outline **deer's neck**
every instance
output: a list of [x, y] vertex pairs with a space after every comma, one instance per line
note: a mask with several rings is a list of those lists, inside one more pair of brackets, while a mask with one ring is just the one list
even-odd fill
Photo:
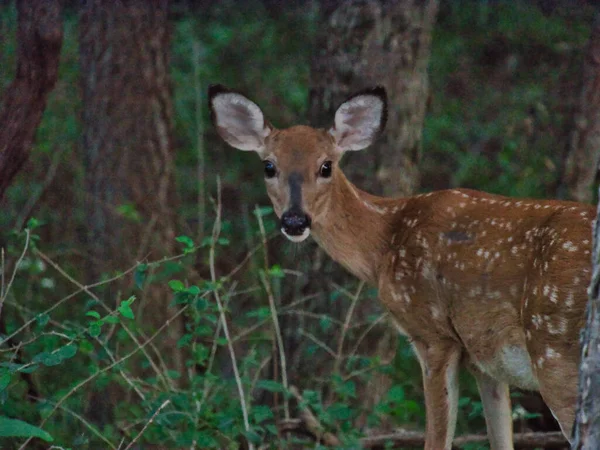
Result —
[[339, 171], [334, 182], [328, 211], [320, 220], [313, 224], [313, 235], [322, 248], [334, 259], [360, 279], [373, 284], [377, 284], [377, 274], [384, 255], [390, 246], [392, 234], [392, 220], [397, 206], [404, 202], [404, 199], [389, 199], [372, 195], [358, 189]]

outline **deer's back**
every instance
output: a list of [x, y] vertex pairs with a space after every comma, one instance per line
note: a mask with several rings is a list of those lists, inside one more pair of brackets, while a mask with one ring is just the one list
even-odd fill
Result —
[[383, 302], [401, 328], [414, 339], [430, 343], [440, 339], [454, 339], [462, 343], [472, 363], [493, 376], [525, 388], [537, 388], [536, 370], [565, 358], [575, 367], [579, 357], [578, 336], [583, 323], [587, 298], [586, 289], [590, 282], [592, 225], [595, 211], [591, 206], [571, 202], [515, 199], [462, 189], [437, 192], [409, 199], [392, 220], [393, 241], [381, 271], [380, 294]]

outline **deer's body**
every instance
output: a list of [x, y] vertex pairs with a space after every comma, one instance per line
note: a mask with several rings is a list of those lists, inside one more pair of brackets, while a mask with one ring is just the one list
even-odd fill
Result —
[[[465, 189], [440, 191], [401, 199], [380, 198], [358, 190], [336, 166], [343, 150], [358, 150], [377, 133], [360, 131], [360, 127], [377, 128], [377, 112], [385, 119], [385, 98], [378, 92], [362, 93], [342, 105], [336, 114], [335, 126], [329, 131], [300, 126], [275, 131], [261, 116], [253, 117], [255, 104], [243, 105], [246, 98], [226, 90], [210, 93], [215, 122], [224, 139], [241, 149], [251, 149], [244, 142], [251, 138], [261, 143], [256, 149], [266, 162], [267, 188], [278, 216], [282, 218], [282, 230], [291, 240], [303, 240], [310, 232], [327, 253], [356, 276], [378, 287], [382, 302], [399, 331], [409, 337], [422, 367], [427, 414], [426, 449], [450, 449], [454, 432], [458, 399], [458, 367], [465, 363], [474, 374], [480, 390], [492, 449], [512, 449], [512, 425], [508, 385], [539, 391], [569, 438], [576, 405], [580, 331], [583, 325], [590, 274], [591, 229], [595, 211], [589, 206], [570, 202], [514, 199]], [[240, 132], [240, 108], [245, 106], [254, 130]], [[384, 103], [378, 111], [377, 99]]]

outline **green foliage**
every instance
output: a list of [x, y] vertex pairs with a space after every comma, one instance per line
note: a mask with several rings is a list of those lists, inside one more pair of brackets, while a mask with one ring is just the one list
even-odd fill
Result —
[[52, 442], [53, 438], [50, 434], [39, 428], [17, 419], [11, 419], [0, 415], [0, 437], [35, 437], [40, 438], [48, 442]]

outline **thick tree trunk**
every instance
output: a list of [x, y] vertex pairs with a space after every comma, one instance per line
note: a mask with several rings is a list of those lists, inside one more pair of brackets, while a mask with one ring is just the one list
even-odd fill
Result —
[[[170, 36], [167, 19], [168, 0], [140, 0], [107, 2], [102, 0], [86, 0], [83, 6], [80, 24], [80, 54], [83, 100], [83, 154], [86, 171], [85, 177], [87, 237], [90, 255], [89, 274], [95, 279], [108, 271], [122, 270], [147, 257], [154, 260], [173, 252], [175, 241], [175, 201], [173, 171], [172, 118], [173, 110], [168, 70]], [[166, 287], [152, 285], [138, 302], [137, 319], [147, 329], [157, 329], [169, 315], [168, 308], [172, 298]], [[171, 326], [159, 349], [170, 368], [183, 372], [185, 363], [175, 344], [182, 332], [181, 322]]]
[[569, 198], [588, 203], [592, 203], [593, 185], [597, 176], [600, 159], [600, 14], [595, 19], [583, 66], [582, 88], [578, 106], [574, 120], [574, 128], [571, 135], [569, 152], [566, 161], [562, 182], [562, 189]]
[[[336, 107], [351, 94], [364, 88], [381, 85], [386, 88], [389, 98], [387, 129], [377, 144], [366, 150], [348, 155], [344, 170], [358, 187], [374, 193], [390, 196], [409, 195], [415, 192], [419, 185], [418, 163], [420, 159], [422, 129], [428, 93], [428, 80], [427, 69], [430, 53], [431, 33], [438, 7], [437, 0], [420, 1], [402, 0], [349, 0], [323, 3], [321, 31], [316, 45], [317, 53], [312, 63], [309, 117], [311, 124], [322, 127], [331, 127]], [[393, 359], [396, 351], [397, 333], [390, 325], [373, 329], [362, 348], [372, 356], [379, 356], [384, 362]], [[359, 393], [368, 411], [383, 398], [390, 386], [389, 377], [376, 373], [364, 392]], [[311, 275], [312, 291], [328, 284], [327, 271], [321, 268], [322, 255], [317, 250]], [[378, 307], [375, 302], [365, 301], [357, 308], [354, 318], [363, 318], [373, 314]], [[328, 312], [343, 321], [346, 310], [332, 310]]]
[[578, 408], [573, 436], [572, 449], [578, 449], [595, 450], [600, 448], [600, 202], [593, 233], [593, 272], [588, 303], [586, 313], [586, 325], [581, 339], [582, 353], [579, 382], [579, 391]]
[[60, 52], [62, 44], [63, 30], [60, 0], [18, 0], [17, 5], [18, 12], [17, 51], [17, 67], [15, 79], [6, 91], [0, 113], [0, 200], [13, 179], [28, 158], [30, 149], [38, 126], [41, 120], [48, 96], [57, 81]]
[[415, 192], [419, 184], [418, 164], [420, 159], [422, 128], [428, 93], [427, 69], [430, 51], [431, 33], [438, 6], [438, 1], [384, 0], [373, 1], [361, 0], [343, 1], [326, 9], [323, 28], [317, 43], [317, 56], [313, 59], [309, 110], [310, 118], [313, 123], [320, 126], [330, 126], [335, 109], [351, 93], [370, 86], [383, 85], [388, 93], [390, 104], [387, 130], [379, 143], [372, 148], [352, 155], [352, 164], [348, 164], [346, 171], [359, 186], [387, 195], [407, 195]]

